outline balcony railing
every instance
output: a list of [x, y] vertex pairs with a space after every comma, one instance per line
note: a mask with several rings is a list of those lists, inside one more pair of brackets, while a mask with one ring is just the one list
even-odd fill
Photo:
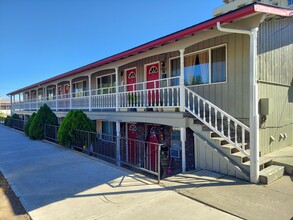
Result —
[[[45, 102], [53, 111], [60, 110], [80, 109], [87, 110], [109, 109], [122, 108], [174, 108], [179, 107], [179, 95], [180, 91], [179, 84], [179, 77], [172, 77], [153, 81], [141, 82], [132, 84], [122, 85], [118, 87], [118, 91], [116, 91], [116, 87], [111, 87], [95, 89], [90, 91], [85, 91], [59, 95], [51, 97], [51, 99], [32, 99], [27, 101], [17, 102], [12, 104], [14, 111], [37, 111]], [[118, 94], [118, 99], [115, 98]]]

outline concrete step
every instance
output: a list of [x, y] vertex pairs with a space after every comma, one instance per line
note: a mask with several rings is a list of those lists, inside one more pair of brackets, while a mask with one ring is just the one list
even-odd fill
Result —
[[284, 175], [284, 167], [282, 166], [272, 165], [260, 171], [259, 179], [260, 183], [267, 184], [269, 184], [273, 182], [278, 179]]

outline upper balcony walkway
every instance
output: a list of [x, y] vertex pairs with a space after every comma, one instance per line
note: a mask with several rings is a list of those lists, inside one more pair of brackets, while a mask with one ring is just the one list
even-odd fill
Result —
[[141, 109], [150, 108], [176, 108], [180, 107], [179, 98], [180, 94], [179, 83], [179, 77], [172, 77], [169, 78], [145, 82], [142, 82], [124, 85], [119, 86], [117, 91], [115, 87], [109, 87], [84, 91], [52, 96], [50, 99], [46, 97], [31, 99], [18, 102], [12, 103], [12, 108], [16, 111], [37, 111], [45, 102], [54, 111], [77, 109], [87, 110], [89, 111], [106, 109], [119, 111], [120, 108], [143, 108]]

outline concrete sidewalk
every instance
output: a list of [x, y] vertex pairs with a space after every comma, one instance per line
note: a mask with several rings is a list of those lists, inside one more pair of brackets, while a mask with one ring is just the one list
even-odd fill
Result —
[[74, 152], [40, 141], [32, 141], [22, 134], [14, 130], [0, 125], [0, 168], [24, 206], [33, 219], [40, 220], [52, 219], [56, 220], [61, 219], [174, 219], [239, 219], [236, 217], [195, 201], [140, 178], [134, 173], [129, 173], [106, 164], [86, 157]]
[[257, 185], [234, 178], [203, 170], [177, 175], [166, 179], [161, 182], [167, 189], [174, 190], [179, 193], [195, 200], [219, 209], [245, 219], [261, 219], [266, 220], [271, 219], [288, 220], [293, 218], [293, 177], [285, 176], [269, 185]]

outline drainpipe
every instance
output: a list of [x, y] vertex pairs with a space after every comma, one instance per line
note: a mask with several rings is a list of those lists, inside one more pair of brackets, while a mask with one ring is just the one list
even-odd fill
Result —
[[257, 38], [258, 28], [255, 28], [250, 31], [245, 30], [241, 30], [226, 28], [221, 27], [220, 22], [217, 22], [217, 29], [223, 32], [232, 33], [245, 34], [250, 36], [250, 153], [251, 151], [250, 158], [250, 181], [253, 183], [259, 183], [259, 126], [258, 103], [258, 88], [256, 70], [257, 72], [257, 61], [256, 63], [257, 56]]

